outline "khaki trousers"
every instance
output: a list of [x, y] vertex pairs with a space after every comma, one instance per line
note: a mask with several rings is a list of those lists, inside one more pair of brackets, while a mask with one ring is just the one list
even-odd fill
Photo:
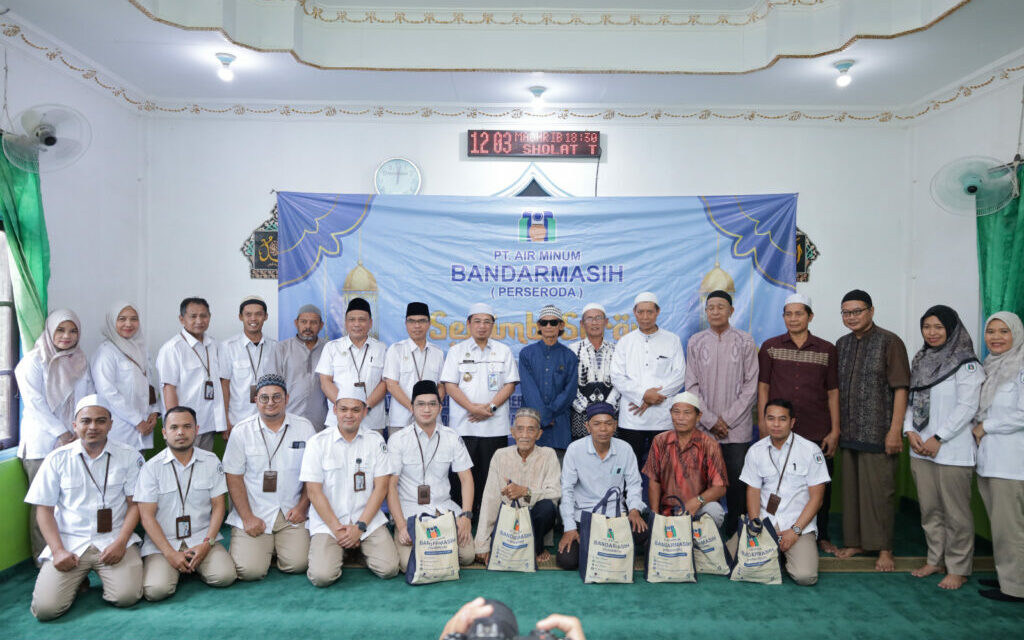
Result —
[[[459, 562], [461, 566], [466, 566], [472, 564], [475, 560], [475, 547], [474, 542], [471, 538], [465, 545], [461, 544], [458, 545]], [[412, 545], [403, 545], [398, 540], [397, 529], [394, 538], [394, 543], [396, 547], [399, 558], [399, 567], [401, 572], [405, 573], [407, 569], [409, 560], [412, 550]]]
[[131, 607], [142, 597], [142, 561], [137, 543], [128, 547], [122, 560], [116, 564], [110, 565], [100, 562], [101, 551], [92, 545], [81, 555], [77, 566], [66, 572], [60, 571], [48, 560], [44, 562], [38, 575], [32, 597], [31, 612], [40, 621], [52, 620], [64, 614], [73, 603], [79, 586], [91, 570], [95, 570], [99, 576], [103, 587], [103, 599], [119, 607]]
[[[37, 509], [36, 505], [31, 505], [29, 517], [29, 535], [33, 561], [37, 566], [41, 566], [38, 558], [47, 545], [45, 540], [39, 528], [37, 517]], [[23, 459], [21, 462], [28, 479], [28, 485], [31, 485], [42, 464], [43, 459]]]
[[868, 551], [893, 550], [895, 478], [898, 466], [898, 457], [885, 454], [842, 449], [842, 473], [843, 527], [844, 545], [848, 547], [859, 547]]
[[[308, 578], [315, 587], [328, 587], [341, 577], [344, 558], [357, 552], [356, 549], [343, 549], [332, 535], [319, 533], [312, 536], [310, 544]], [[397, 550], [385, 526], [380, 526], [365, 539], [361, 541], [358, 550], [362, 552], [367, 567], [378, 577], [384, 579], [391, 578], [398, 574], [399, 560]]]
[[[143, 557], [143, 595], [147, 601], [157, 601], [166, 599], [175, 593], [181, 574], [171, 565], [163, 554], [158, 552]], [[198, 567], [196, 572], [207, 585], [215, 587], [227, 587], [234, 583], [237, 577], [235, 567], [231, 557], [222, 544], [214, 544]], [[178, 551], [185, 550], [186, 546], [183, 542]]]
[[991, 524], [994, 557], [1000, 590], [1005, 594], [1017, 597], [1024, 597], [1024, 481], [998, 478], [978, 477], [979, 491], [988, 512]]
[[[817, 536], [815, 532], [800, 535], [796, 543], [783, 554], [786, 560], [785, 568], [790, 577], [800, 586], [811, 586], [817, 583], [818, 577], [818, 559]], [[726, 542], [726, 547], [735, 559], [739, 538], [739, 531]]]
[[970, 508], [973, 468], [939, 464], [928, 460], [911, 457], [911, 469], [917, 489], [921, 512], [921, 520], [928, 547], [927, 563], [934, 566], [944, 566], [948, 573], [963, 576], [971, 576], [973, 561], [974, 539], [973, 515]]
[[209, 432], [199, 435], [196, 440], [195, 446], [206, 451], [213, 451], [215, 440], [215, 432]]
[[259, 580], [265, 577], [269, 569], [272, 557], [276, 553], [278, 570], [287, 573], [299, 573], [307, 570], [310, 542], [309, 533], [304, 524], [293, 525], [285, 519], [283, 514], [278, 511], [272, 531], [253, 538], [240, 528], [232, 527], [230, 554], [236, 567], [238, 579], [245, 581]]

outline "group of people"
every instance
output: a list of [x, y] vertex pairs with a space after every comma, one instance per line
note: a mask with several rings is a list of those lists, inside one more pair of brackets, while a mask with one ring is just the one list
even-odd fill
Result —
[[[854, 289], [841, 300], [842, 321], [851, 330], [834, 345], [810, 333], [812, 302], [800, 293], [788, 297], [781, 312], [788, 331], [757, 346], [749, 334], [731, 326], [732, 299], [724, 290], [706, 296], [707, 328], [683, 342], [658, 325], [660, 302], [651, 291], [635, 296], [633, 312], [638, 327], [615, 343], [606, 337], [607, 315], [599, 303], [583, 307], [580, 341], [563, 344], [563, 311], [549, 304], [538, 312], [538, 339], [515, 356], [493, 337], [495, 313], [485, 302], [470, 306], [466, 319], [471, 337], [444, 351], [426, 341], [431, 312], [423, 302], [408, 303], [405, 325], [409, 337], [388, 347], [372, 336], [371, 305], [354, 297], [345, 312], [345, 337], [322, 340], [323, 316], [313, 304], [299, 308], [294, 337], [278, 342], [263, 335], [267, 304], [249, 296], [238, 305], [242, 333], [220, 343], [207, 334], [211, 308], [202, 298], [186, 298], [180, 305], [181, 332], [161, 346], [153, 367], [146, 351], [137, 307], [119, 301], [107, 312], [103, 342], [90, 361], [79, 347], [80, 322], [71, 310], [51, 312], [41, 338], [15, 369], [24, 404], [19, 454], [29, 478], [33, 553], [41, 565], [31, 609], [41, 621], [64, 614], [90, 569], [101, 575], [105, 600], [123, 606], [173, 595], [181, 573], [195, 573], [212, 587], [265, 577], [273, 560], [283, 572], [305, 572], [313, 584], [326, 587], [340, 578], [345, 558], [358, 551], [371, 571], [384, 579], [405, 570], [412, 548], [406, 518], [454, 512], [461, 563], [487, 562], [499, 505], [514, 500], [529, 506], [539, 562], [550, 558], [543, 541], [561, 519], [556, 563], [567, 570], [578, 567], [580, 518], [615, 487], [640, 545], [646, 532], [647, 504], [660, 513], [708, 514], [726, 537], [735, 536], [740, 514], [772, 521], [789, 574], [799, 585], [816, 583], [818, 550], [844, 557], [877, 551], [876, 569], [891, 572], [896, 462], [906, 433], [929, 552], [917, 577], [945, 571], [940, 587], [958, 589], [971, 572], [974, 530], [969, 505], [973, 470], [991, 517], [998, 581], [981, 595], [1002, 600], [1024, 599], [1024, 330], [1017, 315], [1000, 311], [985, 323], [989, 356], [982, 365], [955, 310], [934, 306], [921, 317], [922, 346], [910, 364], [902, 340], [873, 323], [874, 308], [868, 293]], [[829, 542], [828, 519], [832, 460], [841, 451], [843, 476], [843, 549]], [[160, 416], [166, 448], [144, 461]], [[524, 400], [510, 428], [509, 399], [518, 385]], [[222, 462], [211, 452], [217, 431], [228, 441]], [[232, 527], [229, 550], [218, 541], [224, 523]], [[446, 396], [451, 414], [447, 427], [439, 419]], [[760, 439], [754, 442], [755, 405]]]

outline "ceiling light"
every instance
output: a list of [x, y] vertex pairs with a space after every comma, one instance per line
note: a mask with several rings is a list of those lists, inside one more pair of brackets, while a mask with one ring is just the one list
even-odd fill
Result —
[[531, 105], [531, 109], [536, 110], [543, 106], [543, 95], [547, 89], [545, 86], [537, 85], [529, 87], [529, 90], [532, 95]]
[[836, 62], [833, 66], [836, 68], [839, 73], [838, 77], [836, 79], [837, 86], [842, 87], [846, 87], [851, 83], [852, 79], [848, 72], [853, 65], [855, 61], [847, 59]]
[[236, 59], [235, 55], [228, 53], [221, 52], [215, 54], [215, 56], [222, 66], [218, 71], [218, 76], [222, 81], [231, 82], [234, 78], [234, 73], [230, 68], [231, 63]]

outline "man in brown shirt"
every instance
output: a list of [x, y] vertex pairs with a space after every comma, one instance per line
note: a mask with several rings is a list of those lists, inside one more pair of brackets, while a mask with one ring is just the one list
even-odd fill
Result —
[[728, 483], [726, 469], [720, 445], [713, 437], [697, 428], [701, 413], [700, 399], [694, 393], [684, 392], [673, 397], [670, 412], [673, 429], [659, 434], [654, 438], [643, 472], [649, 479], [649, 497], [652, 508], [665, 515], [670, 515], [679, 504], [672, 497], [682, 502], [687, 512], [696, 518], [706, 513], [710, 515], [720, 529], [724, 519], [724, 511], [719, 501], [725, 494]]
[[877, 571], [894, 571], [893, 534], [895, 479], [899, 455], [902, 450], [902, 426], [907, 405], [910, 370], [906, 347], [899, 337], [873, 323], [873, 308], [870, 294], [854, 289], [845, 295], [841, 304], [842, 323], [852, 331], [838, 340], [842, 465], [843, 485], [843, 548], [836, 553], [837, 557], [848, 558], [868, 551], [880, 553], [875, 566]]
[[[769, 398], [782, 398], [791, 402], [799, 419], [794, 429], [796, 433], [820, 446], [825, 456], [829, 477], [833, 476], [833, 457], [838, 447], [840, 431], [838, 375], [838, 355], [834, 344], [810, 334], [808, 326], [813, 317], [810, 299], [802, 294], [793, 294], [786, 299], [783, 312], [787, 333], [766, 340], [761, 346], [759, 354], [758, 413], [762, 417]], [[838, 550], [830, 540], [828, 515], [831, 503], [831, 482], [826, 487], [823, 503], [817, 515], [818, 543], [820, 549], [827, 553], [834, 553]], [[762, 438], [768, 435], [764, 432], [759, 434]]]

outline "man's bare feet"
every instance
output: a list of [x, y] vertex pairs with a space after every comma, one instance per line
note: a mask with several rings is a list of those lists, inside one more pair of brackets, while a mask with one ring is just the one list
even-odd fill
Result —
[[950, 590], [955, 590], [960, 589], [967, 580], [967, 577], [954, 574], [947, 574], [945, 578], [940, 582], [938, 586], [943, 589]]
[[936, 573], [944, 573], [944, 568], [939, 566], [931, 565], [926, 563], [919, 568], [911, 572], [912, 576], [920, 578], [935, 574]]
[[818, 544], [819, 550], [825, 553], [834, 555], [838, 552], [838, 548], [829, 540], [818, 540]]
[[543, 563], [548, 562], [551, 558], [550, 552], [545, 549], [541, 553], [537, 554], [536, 559], [536, 563]]
[[881, 550], [875, 565], [875, 570], [879, 572], [893, 572], [895, 568], [894, 556], [891, 550]]
[[844, 547], [835, 552], [835, 557], [844, 559], [853, 557], [864, 553], [864, 549], [857, 547]]

